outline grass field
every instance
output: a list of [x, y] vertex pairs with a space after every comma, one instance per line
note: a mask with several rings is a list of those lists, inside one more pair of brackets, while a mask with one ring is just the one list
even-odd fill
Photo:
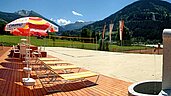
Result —
[[[77, 41], [73, 41], [63, 40], [57, 39], [54, 41], [51, 39], [46, 38], [42, 39], [38, 39], [35, 37], [30, 37], [30, 43], [33, 45], [39, 46], [58, 47], [63, 47], [78, 48], [84, 49], [97, 50], [99, 46], [99, 44], [89, 43], [85, 43]], [[20, 39], [25, 38], [27, 37], [18, 36], [6, 35], [0, 35], [0, 44], [1, 42], [4, 46], [8, 46], [17, 45], [20, 41]], [[120, 51], [118, 52], [122, 51], [137, 50], [142, 50], [147, 48], [148, 47], [140, 46], [121, 46], [113, 45], [109, 45], [109, 51], [118, 51], [116, 52]]]

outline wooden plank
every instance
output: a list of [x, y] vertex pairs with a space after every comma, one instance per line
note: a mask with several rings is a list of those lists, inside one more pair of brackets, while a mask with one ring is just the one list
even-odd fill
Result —
[[[11, 96], [9, 95], [13, 96], [15, 94], [12, 94], [12, 89], [14, 85], [14, 70], [11, 70], [9, 74], [11, 76], [7, 76], [10, 77], [9, 81], [9, 85], [8, 89], [7, 96]], [[11, 67], [11, 66], [10, 65], [10, 67]]]
[[[19, 76], [18, 80], [20, 85], [19, 84], [19, 90], [20, 90], [19, 94], [22, 96], [24, 96], [25, 95], [23, 86], [20, 86], [22, 85], [21, 81], [22, 83], [23, 73], [24, 72], [21, 72], [18, 74]], [[18, 67], [22, 68], [25, 67], [21, 65]]]
[[[23, 87], [22, 85], [25, 96], [29, 96], [29, 93], [27, 87], [23, 85]], [[25, 78], [27, 77], [26, 74], [27, 73], [22, 72], [22, 78], [20, 79]]]
[[[76, 94], [79, 96], [88, 96], [86, 92], [82, 90], [81, 92], [81, 89], [77, 90], [75, 90]], [[76, 85], [77, 84], [72, 84], [71, 89], [78, 88], [76, 87], [80, 86], [84, 87], [84, 85], [80, 83], [78, 86], [78, 84]]]
[[1, 88], [0, 93], [2, 96], [3, 92], [4, 87], [5, 88], [4, 84], [5, 86], [5, 78], [4, 77], [6, 74], [5, 70], [1, 68], [0, 71], [1, 74], [0, 75], [1, 79], [0, 77], [1, 81], [0, 79], [0, 90]]
[[[15, 60], [16, 63], [13, 63], [5, 62], [5, 64], [1, 64], [6, 67], [1, 67], [0, 65], [0, 90], [0, 95], [7, 96], [44, 96], [42, 95], [51, 96], [126, 96], [128, 95], [127, 90], [128, 90], [128, 86], [132, 83], [128, 82], [126, 82], [118, 79], [112, 78], [106, 76], [100, 75], [100, 77], [97, 83], [97, 85], [93, 86], [86, 87], [82, 82], [77, 82], [67, 83], [65, 87], [61, 90], [64, 92], [59, 92], [47, 94], [47, 93], [41, 85], [38, 79], [39, 78], [33, 77], [36, 81], [36, 86], [35, 88], [24, 86], [23, 85], [21, 82], [23, 77], [27, 77], [25, 73], [21, 71], [24, 66], [19, 60]], [[52, 84], [45, 84], [45, 85], [49, 90], [54, 89], [59, 89], [59, 85], [63, 84], [60, 82], [55, 82]], [[91, 78], [87, 78], [88, 82], [86, 80], [86, 83], [90, 83], [91, 80], [93, 83], [96, 78], [92, 77]], [[81, 71], [86, 71], [85, 69], [81, 69]], [[36, 76], [34, 71], [31, 73], [34, 74]], [[76, 72], [78, 70], [76, 70], [72, 72]], [[1, 60], [1, 56], [0, 58]]]
[[10, 74], [9, 76], [10, 71], [6, 70], [5, 69], [6, 75], [5, 74], [4, 79], [6, 79], [5, 86], [4, 84], [4, 89], [2, 94], [5, 96], [7, 96], [9, 85]]
[[13, 95], [16, 96], [16, 92], [15, 94], [17, 87], [16, 81], [17, 79], [17, 72], [19, 71], [15, 70], [13, 76], [14, 74], [13, 80], [14, 86], [13, 84], [12, 93]]

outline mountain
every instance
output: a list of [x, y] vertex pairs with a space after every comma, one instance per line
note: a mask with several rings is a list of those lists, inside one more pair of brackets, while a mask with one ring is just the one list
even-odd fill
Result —
[[29, 16], [33, 11], [21, 10], [20, 10], [16, 12], [15, 13], [21, 16]]
[[64, 31], [73, 30], [82, 28], [82, 27], [93, 23], [93, 21], [87, 22], [80, 22], [76, 21], [78, 22], [67, 24], [69, 25], [62, 26], [64, 29]]
[[[96, 32], [100, 31], [101, 33], [105, 23], [106, 23], [107, 27], [105, 28], [110, 28], [108, 27], [111, 21], [114, 22], [114, 30], [118, 30], [119, 25], [119, 21], [122, 19], [125, 23], [125, 27], [127, 27], [131, 33], [132, 34], [132, 38], [141, 38], [144, 40], [162, 40], [162, 35], [163, 29], [167, 28], [171, 28], [171, 3], [165, 1], [159, 0], [139, 0], [127, 6], [115, 13], [104, 19], [91, 24], [84, 27], [82, 28], [87, 28], [92, 30]], [[109, 29], [107, 29], [108, 32]]]
[[20, 10], [14, 13], [22, 17], [31, 16], [36, 17], [40, 17], [46, 20], [59, 27], [59, 25], [58, 25], [54, 22], [50, 20], [35, 12], [31, 10], [31, 11], [24, 10]]
[[14, 13], [10, 13], [2, 12], [0, 10], [0, 19], [7, 22], [11, 22], [11, 21], [21, 17], [20, 15]]
[[3, 32], [4, 30], [4, 26], [8, 23], [14, 20], [22, 17], [26, 17], [30, 16], [35, 17], [40, 17], [46, 20], [59, 27], [59, 29], [63, 29], [61, 27], [54, 22], [48, 19], [37, 13], [33, 11], [21, 10], [18, 11], [13, 13], [1, 12], [0, 10], [0, 32]]

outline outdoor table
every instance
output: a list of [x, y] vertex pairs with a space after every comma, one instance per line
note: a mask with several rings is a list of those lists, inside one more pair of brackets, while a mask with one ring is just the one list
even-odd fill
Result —
[[[32, 49], [31, 52], [36, 51], [34, 50], [38, 50], [38, 47], [33, 45], [30, 45], [30, 49]], [[20, 48], [19, 44], [18, 46], [17, 46], [19, 50]]]
[[[30, 49], [28, 48], [27, 47], [26, 52], [28, 52], [30, 51], [30, 53], [32, 53], [31, 50], [32, 51], [31, 47]], [[27, 54], [28, 53], [26, 53], [26, 54]]]
[[32, 51], [31, 53], [32, 49], [27, 48], [26, 51], [26, 56], [28, 51], [29, 54], [30, 52], [30, 57], [31, 55]]
[[[30, 50], [30, 57], [32, 54], [31, 53], [36, 50], [38, 49], [38, 47], [33, 45], [32, 45], [29, 47], [31, 48], [26, 50]], [[47, 57], [47, 52], [45, 51], [41, 51], [41, 56], [43, 57]], [[7, 56], [11, 57], [12, 57], [12, 56], [14, 52], [14, 50], [11, 50], [9, 55]], [[14, 57], [19, 58], [20, 54], [16, 54], [18, 53], [14, 54]], [[19, 46], [18, 45], [18, 47], [19, 47]]]
[[26, 51], [31, 51], [33, 49], [29, 48], [31, 49], [26, 49]]

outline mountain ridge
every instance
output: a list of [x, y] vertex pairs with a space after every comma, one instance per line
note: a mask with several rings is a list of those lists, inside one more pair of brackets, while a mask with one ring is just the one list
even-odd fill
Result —
[[79, 29], [85, 26], [93, 23], [93, 21], [85, 22], [80, 22], [76, 21], [75, 23], [72, 23], [62, 26], [64, 29], [63, 31], [67, 31], [72, 30]]
[[[162, 40], [162, 32], [164, 28], [171, 28], [171, 3], [167, 2], [168, 1], [156, 0], [138, 0], [140, 1], [133, 2], [133, 3], [126, 6], [120, 10], [113, 14], [107, 17], [102, 20], [98, 21], [84, 27], [82, 28], [87, 28], [96, 32], [102, 32], [104, 24], [106, 23], [106, 28], [109, 28], [109, 23], [110, 25], [111, 21], [114, 23], [114, 30], [118, 30], [119, 22], [122, 18], [125, 22], [125, 25], [132, 33], [133, 38], [143, 37], [146, 41], [148, 39], [152, 40], [154, 39], [158, 40]], [[106, 29], [107, 32], [110, 29]]]

